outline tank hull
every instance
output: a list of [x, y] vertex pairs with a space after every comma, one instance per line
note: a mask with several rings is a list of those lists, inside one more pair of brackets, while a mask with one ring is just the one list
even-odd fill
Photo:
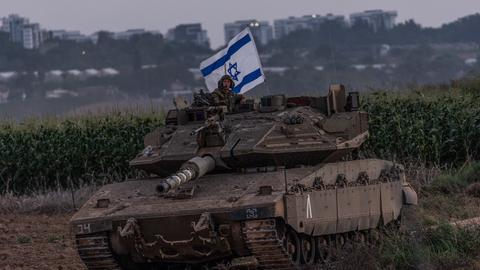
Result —
[[[403, 204], [414, 204], [416, 198], [405, 181], [401, 168], [389, 162], [380, 160], [358, 160], [346, 162], [323, 164], [317, 166], [264, 172], [208, 175], [185, 185], [179, 190], [159, 197], [154, 188], [162, 179], [153, 179], [125, 182], [105, 186], [91, 198], [72, 219], [72, 228], [77, 240], [94, 235], [102, 235], [108, 237], [108, 246], [113, 258], [127, 257], [136, 263], [187, 264], [196, 265], [230, 261], [236, 258], [254, 258], [251, 263], [260, 268], [268, 269], [259, 250], [266, 249], [280, 257], [293, 256], [283, 244], [290, 231], [295, 235], [288, 239], [311, 237], [315, 239], [329, 239], [333, 236], [366, 231], [392, 223], [399, 219]], [[92, 254], [79, 252], [88, 265]], [[287, 268], [302, 262], [293, 260], [286, 262]], [[262, 248], [265, 243], [270, 244]]]
[[[191, 132], [202, 128], [202, 124], [192, 123], [185, 125], [171, 126], [159, 128], [148, 135], [144, 142], [146, 149], [130, 162], [131, 166], [158, 175], [165, 176], [176, 171], [183, 163], [194, 157], [208, 154], [221, 161], [226, 167], [239, 169], [266, 166], [284, 166], [288, 168], [293, 168], [299, 166], [313, 166], [323, 163], [339, 161], [349, 153], [359, 148], [361, 144], [365, 142], [368, 136], [367, 114], [359, 111], [338, 113], [327, 117], [310, 107], [301, 106], [287, 109], [283, 112], [259, 113], [254, 111], [246, 113], [230, 114], [225, 116], [225, 122], [219, 126], [226, 125], [225, 129], [215, 130], [215, 135], [198, 133], [196, 139]], [[302, 120], [298, 123], [288, 122], [287, 117], [297, 117]]]

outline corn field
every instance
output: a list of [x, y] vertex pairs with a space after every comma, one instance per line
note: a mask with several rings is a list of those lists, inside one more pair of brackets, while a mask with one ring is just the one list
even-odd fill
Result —
[[363, 149], [370, 154], [378, 157], [396, 160], [405, 163], [418, 163], [426, 165], [460, 165], [466, 162], [480, 159], [480, 98], [470, 94], [451, 92], [436, 96], [410, 95], [398, 95], [382, 93], [371, 94], [365, 98], [363, 104], [364, 110], [369, 111], [369, 121], [370, 139]]
[[[128, 163], [143, 147], [143, 136], [163, 123], [163, 113], [121, 113], [99, 116], [70, 117], [66, 119], [30, 121], [26, 123], [0, 123], [0, 193], [21, 194], [28, 194], [61, 189], [74, 189], [87, 184], [102, 184], [114, 181], [121, 181], [140, 173], [128, 167]], [[460, 165], [467, 161], [480, 158], [480, 99], [470, 94], [447, 94], [425, 97], [421, 95], [404, 95], [388, 93], [375, 93], [363, 98], [363, 109], [369, 112], [370, 124], [370, 139], [362, 149], [366, 156], [393, 159], [399, 162], [411, 162], [429, 165], [455, 164]]]
[[128, 160], [134, 157], [138, 150], [143, 148], [143, 136], [163, 123], [163, 114], [132, 115], [110, 115], [98, 117], [86, 117], [78, 119], [54, 120], [37, 122], [33, 121], [26, 124], [3, 124], [0, 128], [0, 193], [27, 194], [41, 191], [65, 189], [73, 189], [86, 184], [102, 184], [135, 176], [136, 172], [128, 168]]

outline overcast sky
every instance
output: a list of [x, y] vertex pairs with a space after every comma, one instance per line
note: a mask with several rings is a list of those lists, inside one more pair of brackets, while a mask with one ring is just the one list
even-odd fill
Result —
[[200, 22], [208, 30], [208, 34], [214, 47], [223, 45], [223, 23], [243, 19], [271, 20], [290, 16], [298, 16], [315, 13], [323, 15], [329, 13], [347, 15], [351, 13], [368, 9], [374, 9], [397, 10], [399, 14], [397, 21], [401, 22], [412, 18], [423, 25], [430, 26], [438, 26], [445, 22], [449, 22], [466, 15], [480, 12], [480, 0], [329, 0], [222, 0], [73, 0], [0, 0], [0, 17], [13, 13], [17, 13], [41, 24], [44, 28], [55, 29], [79, 30], [87, 34], [100, 30], [122, 31], [131, 28], [145, 28], [149, 30], [160, 30], [163, 34], [170, 28], [181, 23]]

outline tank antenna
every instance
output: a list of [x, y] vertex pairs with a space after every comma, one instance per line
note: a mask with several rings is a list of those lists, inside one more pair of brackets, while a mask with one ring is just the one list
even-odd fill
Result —
[[326, 24], [328, 29], [328, 38], [330, 53], [331, 60], [333, 63], [333, 76], [329, 73], [327, 73], [329, 78], [329, 85], [333, 83], [338, 79], [337, 76], [337, 66], [335, 52], [333, 45], [331, 29], [331, 25], [327, 22]]
[[269, 85], [267, 79], [265, 78], [264, 82], [265, 84], [267, 95], [270, 95], [271, 94], [270, 91]]
[[[284, 176], [284, 180], [285, 192], [286, 194], [288, 190], [288, 186], [287, 175], [286, 168], [285, 163], [286, 165], [286, 161], [287, 160], [283, 159], [283, 162], [284, 166], [283, 164]], [[274, 155], [274, 159], [275, 167], [277, 168], [281, 167], [277, 165], [281, 162], [277, 162], [277, 160], [275, 156]]]
[[70, 176], [69, 175], [68, 179], [70, 183], [70, 189], [72, 200], [72, 205], [74, 210], [76, 210], [75, 193], [73, 185], [73, 182]]

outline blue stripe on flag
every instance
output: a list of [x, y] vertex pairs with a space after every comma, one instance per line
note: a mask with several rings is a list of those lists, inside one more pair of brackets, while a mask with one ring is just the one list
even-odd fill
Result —
[[233, 91], [236, 93], [240, 93], [242, 87], [251, 82], [262, 76], [262, 73], [260, 68], [246, 75], [240, 83], [234, 87]]
[[207, 76], [220, 67], [224, 66], [226, 62], [230, 59], [232, 55], [242, 48], [245, 45], [250, 42], [251, 42], [251, 38], [249, 34], [247, 34], [239, 40], [233, 44], [228, 49], [226, 54], [217, 60], [213, 63], [206, 67], [201, 70], [202, 75], [205, 77]]

